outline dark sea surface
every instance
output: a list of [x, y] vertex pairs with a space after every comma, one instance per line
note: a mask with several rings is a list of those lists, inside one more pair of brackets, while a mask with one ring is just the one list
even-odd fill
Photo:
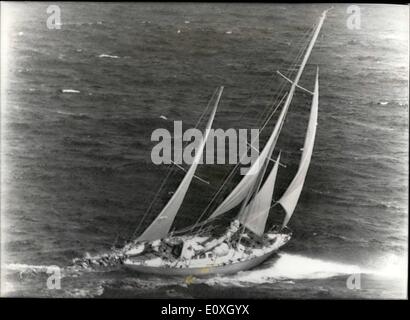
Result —
[[[278, 70], [292, 77], [291, 63], [306, 42], [306, 34], [328, 5], [212, 4], [168, 4], [60, 3], [62, 23], [60, 30], [48, 30], [46, 24], [48, 3], [7, 3], [2, 6], [2, 37], [2, 59], [7, 58], [8, 65], [2, 68], [2, 229], [2, 294], [8, 296], [65, 297], [152, 297], [203, 298], [207, 297], [270, 298], [406, 298], [408, 218], [408, 65], [408, 6], [361, 5], [361, 29], [347, 29], [347, 5], [338, 5], [329, 13], [301, 80], [300, 85], [312, 90], [317, 64], [320, 69], [319, 119], [313, 156], [303, 192], [290, 225], [294, 233], [292, 240], [274, 257], [255, 269], [230, 276], [199, 279], [160, 278], [140, 275], [118, 268], [82, 271], [68, 268], [74, 258], [100, 254], [131, 237], [169, 169], [167, 165], [155, 166], [151, 160], [151, 133], [158, 128], [172, 129], [173, 121], [182, 120], [185, 128], [194, 127], [216, 88], [222, 84], [225, 88], [213, 128], [258, 128], [263, 113], [283, 80], [274, 73]], [[297, 89], [279, 144], [286, 169], [280, 168], [274, 198], [278, 199], [295, 173], [300, 158], [311, 100], [308, 94]], [[232, 165], [201, 165], [197, 174], [211, 181], [210, 186], [194, 180], [175, 223], [179, 228], [196, 221]], [[153, 220], [184, 175], [177, 168], [139, 232]], [[61, 290], [47, 290], [47, 265], [62, 267]], [[346, 281], [354, 273], [361, 278], [361, 289], [347, 289]], [[277, 218], [284, 213], [272, 211]], [[63, 93], [68, 89], [80, 92]]]

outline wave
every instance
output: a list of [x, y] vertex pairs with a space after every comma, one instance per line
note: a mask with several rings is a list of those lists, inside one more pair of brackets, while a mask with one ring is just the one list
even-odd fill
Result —
[[347, 195], [345, 195], [341, 192], [337, 193], [337, 192], [332, 193], [326, 190], [310, 188], [309, 192], [313, 194], [317, 194], [323, 197], [329, 198], [335, 200], [334, 205], [352, 206], [353, 205], [356, 207], [372, 208], [393, 209], [396, 211], [405, 211], [407, 208], [407, 204], [405, 201], [401, 202], [395, 201], [384, 201], [377, 198], [373, 199], [367, 196], [366, 199]]
[[331, 119], [339, 122], [353, 127], [354, 126], [359, 127], [370, 130], [391, 131], [397, 130], [395, 128], [373, 123], [360, 121], [361, 120], [355, 120], [351, 118], [341, 118], [343, 117], [330, 116]]
[[42, 272], [47, 272], [48, 269], [52, 267], [56, 267], [55, 266], [45, 265], [34, 265], [24, 264], [12, 263], [5, 266], [4, 269], [8, 271], [12, 271], [23, 272], [27, 271]]
[[79, 22], [61, 23], [56, 23], [56, 25], [61, 26], [87, 26], [98, 25], [102, 25], [103, 23], [103, 21], [96, 21], [94, 22]]
[[80, 93], [80, 92], [79, 90], [71, 89], [61, 89], [61, 93]]
[[101, 54], [100, 53], [99, 58], [107, 58], [116, 59], [120, 58], [119, 56], [106, 54]]
[[79, 113], [78, 115], [77, 113], [62, 111], [58, 110], [54, 112], [56, 113], [65, 116], [69, 116], [76, 119], [90, 119], [92, 118], [83, 113]]

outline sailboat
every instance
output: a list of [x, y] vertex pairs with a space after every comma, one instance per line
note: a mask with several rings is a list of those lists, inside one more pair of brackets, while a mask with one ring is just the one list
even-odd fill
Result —
[[[290, 84], [289, 90], [283, 99], [283, 106], [273, 129], [264, 147], [250, 169], [254, 173], [245, 175], [229, 194], [206, 219], [178, 232], [171, 232], [171, 228], [187, 193], [201, 159], [205, 145], [211, 129], [224, 88], [219, 87], [203, 136], [192, 163], [175, 192], [154, 220], [138, 237], [127, 244], [121, 250], [121, 262], [128, 268], [138, 272], [162, 275], [198, 276], [234, 273], [252, 268], [260, 264], [271, 256], [291, 239], [292, 232], [287, 226], [298, 203], [311, 160], [315, 138], [318, 114], [319, 92], [319, 68], [317, 67], [313, 91], [307, 90], [298, 84], [326, 17], [327, 9], [322, 14], [306, 49], [295, 78], [292, 80], [280, 73]], [[273, 193], [280, 163], [281, 154], [272, 160], [273, 153], [296, 89], [304, 90], [312, 96], [311, 109], [302, 153], [298, 169], [290, 184], [280, 198], [272, 205]], [[221, 235], [215, 236], [205, 230], [204, 225], [212, 225], [216, 219], [239, 206], [238, 213]], [[286, 213], [282, 225], [275, 225], [267, 231], [267, 222], [272, 207], [280, 204]], [[275, 164], [268, 170], [270, 162]]]

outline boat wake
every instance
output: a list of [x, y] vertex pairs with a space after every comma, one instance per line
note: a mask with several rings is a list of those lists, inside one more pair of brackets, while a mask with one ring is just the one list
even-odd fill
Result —
[[215, 277], [204, 282], [209, 285], [234, 286], [248, 286], [251, 284], [259, 284], [281, 282], [286, 281], [292, 284], [294, 280], [306, 280], [323, 279], [341, 276], [348, 276], [354, 274], [364, 274], [382, 277], [393, 277], [404, 274], [396, 271], [401, 269], [403, 265], [397, 257], [393, 259], [388, 259], [387, 263], [375, 269], [364, 268], [357, 265], [346, 264], [334, 262], [292, 254], [284, 253], [279, 253], [277, 257], [264, 264], [259, 268], [248, 271], [244, 271], [231, 276]]
[[244, 271], [232, 276], [217, 277], [207, 280], [206, 284], [210, 285], [237, 286], [245, 286], [251, 284], [257, 284], [270, 283], [287, 280], [287, 281], [307, 279], [321, 279], [361, 272], [358, 266], [326, 261], [287, 253], [279, 253], [277, 257], [264, 264], [259, 268], [248, 271]]

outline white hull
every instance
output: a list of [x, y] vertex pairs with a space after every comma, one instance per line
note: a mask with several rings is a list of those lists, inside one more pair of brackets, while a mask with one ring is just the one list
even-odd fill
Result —
[[282, 241], [268, 249], [262, 254], [258, 256], [250, 256], [247, 259], [239, 261], [227, 263], [224, 265], [218, 265], [208, 262], [199, 267], [185, 266], [174, 267], [168, 266], [152, 266], [146, 265], [140, 261], [135, 261], [131, 258], [124, 261], [124, 265], [129, 269], [141, 273], [148, 274], [152, 274], [164, 276], [202, 276], [215, 275], [232, 274], [253, 268], [259, 265], [275, 253], [281, 247], [289, 241], [290, 236], [284, 236]]

